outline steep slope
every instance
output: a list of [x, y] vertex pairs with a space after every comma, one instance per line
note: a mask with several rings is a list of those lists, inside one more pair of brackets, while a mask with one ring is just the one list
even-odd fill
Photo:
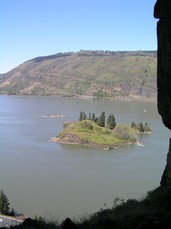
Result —
[[0, 93], [15, 94], [51, 95], [59, 95], [68, 96], [81, 95], [99, 97], [133, 96], [154, 97], [156, 96], [156, 52], [154, 51], [117, 52], [103, 51], [81, 51], [76, 53], [60, 53], [55, 55], [35, 58], [26, 62], [9, 72], [0, 76]]

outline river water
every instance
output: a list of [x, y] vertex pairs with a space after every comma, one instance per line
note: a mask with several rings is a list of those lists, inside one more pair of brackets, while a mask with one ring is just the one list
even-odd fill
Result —
[[[5, 192], [8, 197], [12, 207], [19, 212], [32, 217], [41, 215], [45, 217], [57, 217], [61, 218], [70, 217], [76, 217], [97, 211], [101, 208], [106, 207], [112, 207], [114, 199], [118, 197], [125, 199], [132, 198], [142, 199], [147, 192], [159, 186], [161, 176], [164, 169], [168, 147], [170, 133], [163, 125], [160, 117], [157, 112], [156, 102], [134, 102], [112, 101], [88, 100], [82, 100], [71, 98], [49, 97], [19, 96], [0, 96], [0, 188]], [[80, 146], [68, 145], [62, 145], [50, 142], [50, 138], [56, 136], [63, 128], [63, 121], [78, 120], [80, 111], [90, 112], [100, 116], [102, 111], [106, 111], [106, 116], [113, 113], [116, 117], [116, 123], [131, 124], [132, 121], [137, 122], [147, 122], [153, 131], [151, 135], [140, 136], [140, 140], [145, 146], [130, 145], [107, 151]], [[52, 115], [62, 114], [66, 117], [57, 117]]]

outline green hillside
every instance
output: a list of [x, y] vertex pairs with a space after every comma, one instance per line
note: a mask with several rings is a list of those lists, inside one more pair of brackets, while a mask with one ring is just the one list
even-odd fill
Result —
[[9, 72], [0, 76], [0, 94], [14, 94], [49, 95], [76, 96], [92, 96], [100, 98], [107, 97], [107, 98], [120, 97], [156, 97], [156, 52], [154, 51], [115, 52], [105, 51], [82, 51], [74, 53], [59, 53], [55, 55], [35, 58], [26, 62]]

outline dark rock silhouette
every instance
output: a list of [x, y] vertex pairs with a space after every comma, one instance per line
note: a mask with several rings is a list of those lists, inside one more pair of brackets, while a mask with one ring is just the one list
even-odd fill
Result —
[[[9, 228], [13, 229], [11, 228], [18, 229], [77, 229], [76, 225], [68, 218], [67, 218], [62, 222], [60, 226], [57, 226], [53, 224], [49, 224], [43, 221], [39, 221], [29, 218], [27, 218], [23, 223], [17, 226], [11, 227]], [[5, 227], [3, 228], [7, 228], [9, 227]]]
[[[157, 54], [157, 78], [158, 98], [158, 111], [162, 118], [164, 125], [171, 130], [171, 1], [169, 0], [157, 0], [157, 1], [154, 8], [154, 17], [159, 19], [157, 26], [158, 49]], [[171, 185], [171, 139], [170, 141], [169, 150], [167, 158], [167, 163], [161, 180], [161, 184], [162, 186], [167, 185]]]
[[167, 156], [167, 161], [166, 166], [161, 179], [161, 184], [162, 186], [171, 185], [171, 140], [170, 138], [169, 149]]
[[65, 219], [61, 225], [60, 225], [58, 229], [77, 229], [76, 225], [68, 218], [66, 219]]

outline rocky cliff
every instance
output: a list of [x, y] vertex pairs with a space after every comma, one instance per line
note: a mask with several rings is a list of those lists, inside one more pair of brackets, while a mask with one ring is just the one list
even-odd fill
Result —
[[[158, 98], [158, 110], [160, 115], [161, 115], [164, 125], [171, 130], [171, 1], [169, 0], [158, 0], [155, 5], [154, 12], [154, 17], [159, 19], [157, 26], [158, 49], [157, 54], [158, 63], [157, 64], [157, 76]], [[167, 158], [167, 162], [165, 170], [162, 177], [161, 184], [162, 185], [171, 185], [171, 139], [169, 145], [169, 150]]]

